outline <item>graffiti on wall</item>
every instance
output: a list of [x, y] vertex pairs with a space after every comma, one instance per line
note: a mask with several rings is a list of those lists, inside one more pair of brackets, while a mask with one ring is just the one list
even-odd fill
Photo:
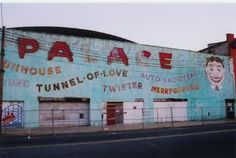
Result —
[[223, 87], [222, 85], [224, 80], [225, 74], [225, 70], [223, 60], [221, 58], [213, 56], [212, 56], [208, 58], [207, 57], [205, 68], [206, 74], [211, 84], [211, 88], [217, 91], [219, 91]]
[[3, 103], [2, 120], [2, 125], [9, 127], [17, 127], [22, 126], [23, 117], [22, 112], [23, 114], [23, 103], [21, 102], [5, 102]]

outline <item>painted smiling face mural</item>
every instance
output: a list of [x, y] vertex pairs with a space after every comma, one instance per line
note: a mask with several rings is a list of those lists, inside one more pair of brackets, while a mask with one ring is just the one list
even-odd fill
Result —
[[222, 59], [218, 57], [212, 56], [208, 58], [207, 59], [205, 69], [206, 73], [208, 78], [211, 83], [211, 88], [218, 91], [221, 89], [222, 89], [222, 85], [224, 78], [225, 69], [224, 68], [223, 59]]

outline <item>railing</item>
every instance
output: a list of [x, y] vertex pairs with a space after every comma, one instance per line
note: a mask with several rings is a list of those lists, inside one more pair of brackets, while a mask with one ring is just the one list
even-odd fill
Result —
[[[232, 120], [226, 119], [227, 114], [224, 107], [201, 107], [195, 108], [169, 107], [167, 108], [142, 108], [120, 109], [115, 108], [103, 109], [61, 109], [39, 110], [22, 110], [21, 114], [13, 109], [6, 112], [9, 114], [18, 114], [14, 117], [21, 117], [19, 118], [15, 118], [4, 124], [2, 120], [2, 134], [9, 135], [32, 135], [51, 134], [74, 133], [81, 133], [92, 132], [109, 131], [132, 130], [146, 129], [157, 128], [174, 127], [185, 126], [204, 125], [210, 123], [228, 122]], [[20, 125], [18, 121], [15, 127], [14, 124], [16, 120], [21, 120]], [[8, 115], [3, 112], [2, 115], [2, 119]]]

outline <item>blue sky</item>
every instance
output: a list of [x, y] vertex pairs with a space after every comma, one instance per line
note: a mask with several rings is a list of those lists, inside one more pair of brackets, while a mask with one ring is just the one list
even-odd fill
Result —
[[143, 44], [168, 47], [191, 50], [199, 50], [205, 48], [208, 43], [223, 41], [226, 39], [226, 33], [236, 33], [236, 16], [235, 12], [236, 8], [236, 4], [232, 3], [143, 3], [86, 3], [81, 3], [3, 3], [3, 22], [6, 27], [31, 26], [51, 26], [70, 27], [98, 31], [118, 36]]

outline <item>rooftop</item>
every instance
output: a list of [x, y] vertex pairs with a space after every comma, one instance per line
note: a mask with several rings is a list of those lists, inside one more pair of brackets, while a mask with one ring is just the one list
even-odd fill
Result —
[[8, 28], [11, 29], [26, 31], [31, 31], [41, 33], [50, 33], [64, 35], [69, 35], [81, 37], [86, 37], [97, 38], [101, 39], [112, 40], [126, 42], [136, 43], [136, 42], [116, 36], [100, 32], [88, 30], [82, 29], [72, 28], [62, 27], [58, 27], [40, 26], [35, 26], [31, 27], [18, 27]]

